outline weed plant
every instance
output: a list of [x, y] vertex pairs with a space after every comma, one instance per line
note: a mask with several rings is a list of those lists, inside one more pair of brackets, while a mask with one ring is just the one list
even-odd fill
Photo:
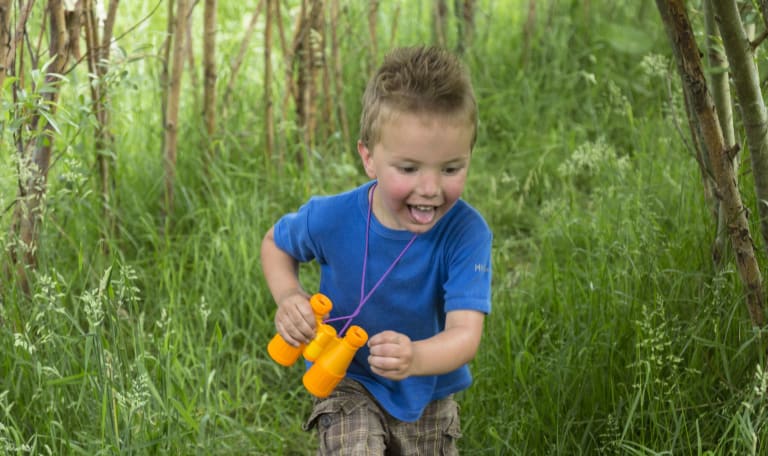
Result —
[[[457, 396], [462, 408], [462, 455], [755, 455], [768, 453], [765, 392], [768, 384], [759, 332], [750, 327], [738, 276], [731, 262], [716, 270], [709, 257], [715, 226], [705, 204], [698, 167], [680, 132], [686, 122], [668, 45], [652, 2], [588, 2], [547, 2], [527, 41], [522, 34], [527, 2], [480, 2], [476, 40], [465, 57], [473, 72], [481, 113], [481, 126], [465, 197], [485, 215], [495, 233], [493, 301], [480, 351], [472, 363], [475, 385]], [[101, 210], [94, 183], [92, 131], [82, 103], [87, 81], [72, 73], [60, 115], [64, 128], [56, 146], [63, 151], [51, 170], [45, 223], [31, 297], [24, 296], [13, 282], [3, 283], [0, 305], [0, 454], [313, 454], [314, 437], [301, 429], [312, 402], [300, 382], [301, 367], [283, 368], [268, 359], [265, 346], [272, 335], [274, 306], [260, 273], [259, 250], [262, 235], [279, 215], [296, 208], [312, 194], [339, 192], [365, 180], [351, 144], [343, 144], [333, 132], [317, 146], [305, 167], [264, 156], [258, 70], [245, 73], [223, 118], [216, 162], [203, 172], [199, 119], [191, 102], [184, 105], [175, 212], [170, 230], [159, 231], [162, 174], [156, 61], [128, 58], [111, 79], [117, 163], [116, 215], [119, 229], [113, 238], [101, 239]], [[429, 12], [425, 2], [404, 2], [395, 45], [430, 40], [422, 25]], [[365, 77], [361, 63], [366, 51], [347, 42], [344, 102], [355, 116]], [[129, 58], [158, 47], [165, 19], [155, 15], [123, 51]], [[282, 151], [288, 159], [301, 150], [290, 140], [297, 131], [286, 112], [279, 126]], [[221, 68], [236, 50], [238, 35], [221, 32]], [[15, 174], [2, 170], [2, 204], [7, 207], [13, 197]], [[226, 2], [220, 20], [234, 27], [246, 13]], [[312, 264], [301, 271], [306, 289], [316, 288], [318, 271]], [[363, 27], [350, 19], [343, 25], [350, 36], [366, 36]], [[752, 208], [748, 169], [740, 182]], [[354, 2], [345, 13], [353, 17], [364, 2]]]

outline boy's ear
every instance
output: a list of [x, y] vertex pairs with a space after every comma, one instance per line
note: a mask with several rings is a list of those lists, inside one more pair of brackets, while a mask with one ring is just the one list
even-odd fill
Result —
[[376, 178], [375, 170], [373, 165], [372, 154], [370, 150], [359, 140], [357, 143], [357, 149], [362, 161], [365, 171], [369, 178], [374, 179]]

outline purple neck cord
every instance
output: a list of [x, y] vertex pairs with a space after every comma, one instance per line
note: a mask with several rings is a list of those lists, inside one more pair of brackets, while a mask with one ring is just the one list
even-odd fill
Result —
[[352, 321], [360, 312], [363, 305], [367, 302], [374, 292], [388, 275], [410, 247], [418, 235], [414, 234], [407, 244], [377, 282], [366, 295], [365, 292], [365, 282], [368, 254], [370, 225], [372, 210], [373, 194], [377, 184], [374, 183], [371, 189], [367, 217], [364, 256], [362, 271], [360, 301], [354, 312], [347, 316], [338, 317], [326, 320], [325, 323], [340, 320], [348, 320], [339, 332], [339, 336], [343, 336]]

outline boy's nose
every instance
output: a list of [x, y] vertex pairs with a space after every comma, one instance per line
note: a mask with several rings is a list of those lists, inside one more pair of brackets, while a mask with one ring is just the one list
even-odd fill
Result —
[[425, 172], [421, 177], [419, 184], [419, 192], [422, 196], [427, 197], [434, 197], [439, 194], [440, 186], [440, 177], [439, 173]]

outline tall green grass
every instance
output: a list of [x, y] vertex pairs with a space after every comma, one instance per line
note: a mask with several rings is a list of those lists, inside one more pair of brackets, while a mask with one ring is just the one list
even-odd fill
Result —
[[[462, 454], [547, 455], [763, 454], [766, 450], [766, 376], [758, 332], [750, 327], [738, 277], [732, 265], [715, 271], [708, 254], [715, 228], [704, 202], [698, 168], [675, 125], [685, 125], [678, 82], [669, 59], [668, 45], [651, 2], [588, 2], [543, 2], [529, 49], [521, 34], [527, 4], [481, 1], [476, 40], [466, 59], [472, 69], [481, 111], [480, 133], [465, 197], [486, 216], [495, 234], [493, 310], [487, 319], [481, 350], [472, 364], [475, 385], [458, 395], [462, 410]], [[220, 155], [207, 174], [203, 170], [199, 121], [189, 101], [184, 106], [175, 213], [170, 231], [159, 230], [162, 175], [156, 63], [149, 59], [126, 60], [112, 80], [117, 157], [117, 236], [106, 240], [110, 255], [102, 255], [99, 201], [93, 189], [93, 146], [77, 95], [88, 96], [84, 78], [71, 75], [64, 135], [58, 139], [62, 153], [51, 172], [47, 212], [32, 296], [24, 297], [12, 282], [5, 282], [0, 297], [0, 454], [313, 454], [314, 436], [300, 429], [312, 403], [300, 382], [301, 367], [280, 368], [266, 356], [274, 306], [261, 276], [258, 253], [261, 237], [278, 216], [297, 207], [312, 194], [338, 192], [365, 180], [352, 148], [332, 135], [319, 144], [306, 168], [274, 166], [263, 150], [258, 69], [246, 72], [221, 124]], [[429, 40], [427, 3], [402, 3], [396, 44]], [[346, 44], [345, 104], [354, 115], [364, 82], [363, 45]], [[237, 24], [248, 13], [229, 4], [222, 12], [221, 68], [237, 48]], [[121, 45], [128, 57], [157, 48], [165, 20], [154, 15], [136, 38]], [[361, 3], [352, 2], [343, 25], [350, 36], [366, 36], [359, 22]], [[285, 138], [296, 128], [287, 112], [279, 126], [286, 158], [299, 147]], [[2, 173], [3, 205], [8, 204], [14, 192], [14, 173]], [[310, 290], [317, 284], [317, 268], [303, 268], [304, 285]], [[747, 170], [740, 185], [751, 194]]]

